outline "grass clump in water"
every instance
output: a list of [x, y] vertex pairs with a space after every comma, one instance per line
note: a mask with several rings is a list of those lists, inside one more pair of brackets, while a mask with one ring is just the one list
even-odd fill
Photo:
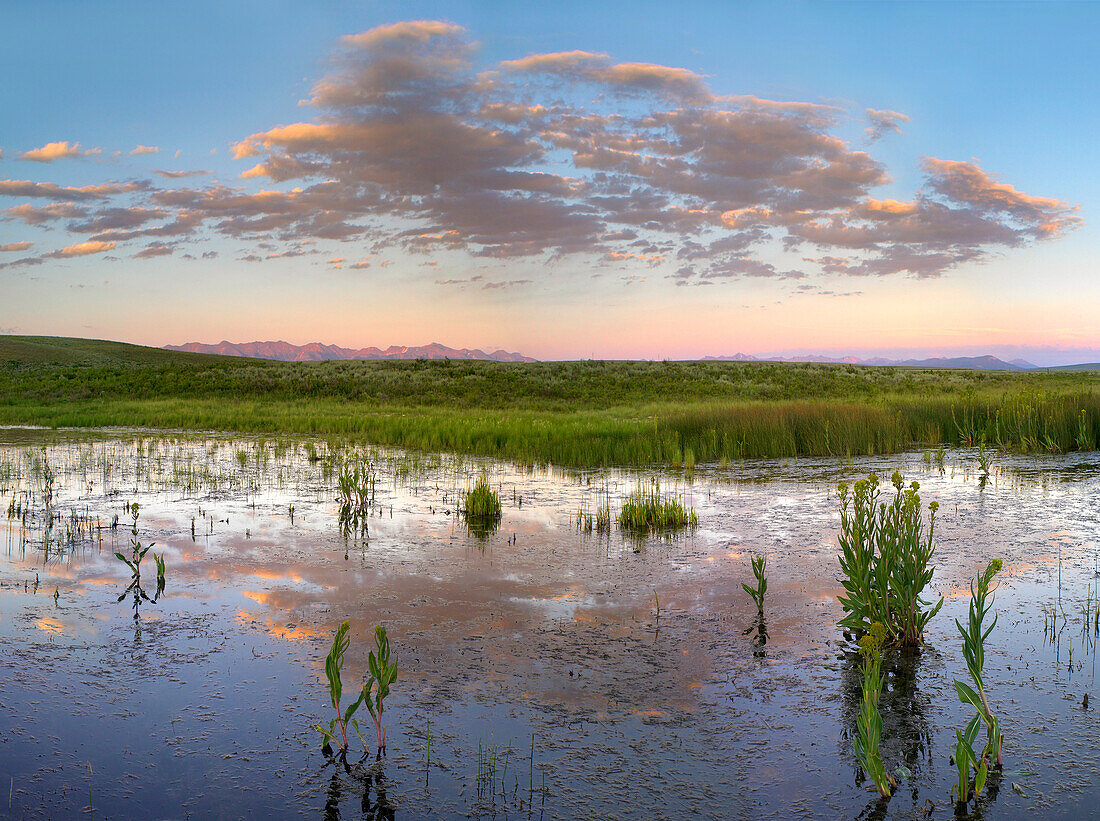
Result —
[[618, 518], [619, 526], [623, 531], [638, 534], [669, 531], [687, 527], [694, 528], [697, 524], [697, 517], [693, 508], [685, 506], [677, 499], [661, 491], [659, 481], [655, 479], [650, 483], [641, 485], [630, 496], [622, 506]]
[[502, 516], [502, 508], [499, 494], [491, 487], [487, 474], [483, 473], [474, 485], [465, 492], [462, 503], [461, 512], [464, 518], [470, 523], [483, 525], [499, 523]]

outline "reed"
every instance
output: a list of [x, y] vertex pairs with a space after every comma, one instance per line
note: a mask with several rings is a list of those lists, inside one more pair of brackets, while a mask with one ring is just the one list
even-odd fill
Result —
[[624, 503], [618, 515], [618, 524], [623, 531], [635, 534], [664, 533], [687, 527], [697, 527], [697, 517], [693, 508], [684, 506], [681, 501], [662, 490], [658, 478], [648, 482], [640, 484]]

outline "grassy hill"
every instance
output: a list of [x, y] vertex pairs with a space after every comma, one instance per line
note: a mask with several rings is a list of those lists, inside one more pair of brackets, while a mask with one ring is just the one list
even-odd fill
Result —
[[0, 362], [12, 365], [68, 365], [91, 366], [199, 364], [205, 360], [230, 358], [174, 351], [113, 341], [61, 337], [0, 335]]

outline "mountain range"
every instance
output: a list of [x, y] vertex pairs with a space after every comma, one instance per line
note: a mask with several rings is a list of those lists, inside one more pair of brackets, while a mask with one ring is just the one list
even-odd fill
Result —
[[934, 368], [954, 368], [1009, 371], [1036, 369], [1038, 366], [1021, 359], [1006, 361], [990, 355], [966, 357], [936, 357], [932, 358], [896, 360], [879, 357], [868, 359], [861, 359], [853, 356], [843, 357], [829, 357], [821, 355], [812, 355], [783, 357], [779, 356], [757, 357], [741, 353], [725, 356], [705, 356], [703, 361], [771, 361], [852, 364], [878, 366], [900, 366]]
[[168, 345], [163, 347], [168, 350], [289, 361], [408, 359], [491, 360], [502, 362], [533, 362], [537, 360], [515, 353], [499, 350], [488, 353], [479, 349], [454, 349], [438, 343], [415, 347], [391, 346], [384, 350], [374, 347], [354, 349], [314, 342], [299, 346], [283, 341], [235, 343], [224, 340], [216, 344], [208, 344], [193, 342], [178, 346]]
[[[519, 353], [497, 350], [489, 352], [480, 349], [452, 348], [437, 342], [422, 346], [391, 346], [385, 349], [370, 347], [355, 349], [315, 342], [297, 346], [284, 341], [235, 343], [224, 340], [215, 344], [192, 342], [181, 345], [165, 345], [166, 350], [290, 361], [425, 359], [478, 360], [504, 362], [534, 362], [539, 361]], [[862, 359], [854, 356], [834, 357], [817, 354], [789, 356], [756, 356], [743, 353], [705, 357], [701, 361], [770, 362], [796, 362], [936, 368], [954, 368], [1005, 371], [1033, 370], [1041, 367], [1022, 359], [1006, 361], [992, 355], [926, 358], [922, 359], [892, 359], [881, 357]], [[1098, 369], [1095, 364], [1061, 367], [1087, 370]]]

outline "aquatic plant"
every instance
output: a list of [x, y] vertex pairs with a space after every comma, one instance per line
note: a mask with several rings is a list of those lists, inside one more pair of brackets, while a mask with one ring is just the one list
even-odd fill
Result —
[[861, 661], [861, 698], [857, 721], [857, 734], [853, 742], [855, 754], [861, 766], [871, 779], [883, 798], [889, 798], [897, 782], [887, 771], [882, 761], [879, 748], [882, 730], [882, 718], [878, 707], [882, 686], [881, 666], [882, 658], [882, 647], [887, 631], [881, 622], [874, 622], [859, 642]]
[[157, 579], [158, 593], [163, 591], [166, 581], [166, 571], [164, 555], [155, 553], [153, 554], [157, 572]]
[[[983, 789], [988, 776], [988, 763], [984, 756], [980, 758], [976, 757], [973, 748], [981, 722], [980, 717], [975, 715], [963, 731], [955, 730], [957, 740], [953, 757], [957, 772], [957, 783], [952, 786], [951, 794], [957, 802], [957, 814], [963, 814], [972, 792], [976, 797]], [[971, 779], [971, 770], [975, 771], [972, 783]]]
[[978, 455], [979, 469], [983, 474], [988, 475], [992, 466], [993, 458], [993, 453], [986, 448], [984, 437], [980, 442]]
[[841, 582], [846, 594], [838, 598], [846, 615], [838, 622], [842, 627], [865, 634], [874, 622], [880, 622], [886, 629], [886, 643], [901, 646], [922, 645], [924, 628], [943, 605], [942, 596], [933, 606], [920, 596], [935, 572], [931, 563], [937, 502], [930, 503], [928, 525], [925, 533], [917, 481], [905, 487], [901, 473], [895, 472], [892, 477], [895, 495], [891, 503], [879, 503], [878, 477], [873, 474], [856, 482], [852, 491], [842, 482], [838, 488], [841, 510], [841, 520], [839, 564], [844, 575]]
[[[996, 614], [988, 627], [983, 628], [983, 623], [993, 605], [995, 596], [990, 588], [994, 575], [1002, 569], [1001, 559], [994, 559], [972, 584], [968, 618], [966, 626], [956, 619], [957, 628], [963, 640], [963, 655], [974, 686], [955, 680], [954, 684], [961, 702], [973, 706], [977, 713], [976, 719], [986, 726], [987, 741], [980, 757], [984, 766], [989, 762], [999, 768], [1002, 764], [1002, 751], [1003, 738], [998, 720], [989, 707], [983, 675], [985, 643], [997, 622]], [[982, 789], [977, 786], [976, 793]]]
[[349, 620], [344, 620], [335, 633], [331, 647], [325, 662], [325, 672], [329, 687], [331, 705], [335, 711], [335, 716], [331, 719], [327, 730], [322, 724], [315, 725], [315, 729], [322, 734], [324, 741], [321, 751], [330, 756], [334, 744], [338, 746], [341, 754], [345, 756], [349, 748], [347, 730], [350, 725], [362, 739], [355, 713], [367, 697], [367, 689], [364, 685], [357, 699], [344, 710], [341, 705], [343, 693], [342, 673], [345, 655], [350, 645], [348, 634], [350, 627]]
[[384, 702], [390, 691], [390, 686], [397, 681], [397, 661], [390, 662], [390, 646], [385, 627], [379, 624], [375, 629], [377, 654], [372, 650], [368, 658], [369, 677], [363, 691], [367, 708], [375, 724], [377, 735], [377, 754], [379, 758], [386, 753], [386, 728], [383, 722]]
[[338, 479], [338, 488], [342, 504], [360, 511], [364, 510], [374, 502], [376, 477], [374, 468], [370, 461], [351, 464], [343, 463]]
[[135, 501], [130, 508], [133, 522], [132, 526], [131, 557], [127, 558], [123, 553], [116, 551], [113, 555], [131, 569], [134, 583], [140, 584], [140, 567], [142, 560], [154, 543], [142, 546], [138, 539], [139, 504]]
[[484, 522], [499, 521], [502, 515], [502, 508], [499, 496], [491, 486], [487, 474], [483, 472], [474, 485], [465, 491], [460, 509], [467, 521]]
[[697, 517], [693, 508], [686, 507], [676, 498], [663, 492], [657, 479], [640, 485], [625, 501], [619, 513], [618, 522], [622, 530], [637, 534], [643, 534], [651, 532], [663, 532], [686, 527], [694, 528], [697, 524]]
[[766, 555], [760, 555], [751, 557], [751, 564], [754, 575], [756, 579], [756, 588], [750, 587], [748, 584], [742, 583], [743, 589], [750, 595], [757, 606], [759, 614], [763, 614], [764, 606], [764, 597], [767, 590], [767, 580], [765, 576], [766, 566]]

